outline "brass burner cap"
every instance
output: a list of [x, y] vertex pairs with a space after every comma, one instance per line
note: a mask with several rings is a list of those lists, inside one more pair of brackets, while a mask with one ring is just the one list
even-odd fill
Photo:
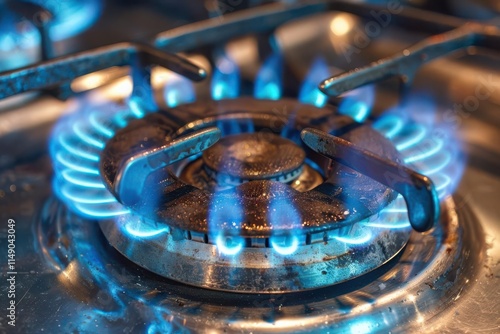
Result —
[[283, 182], [289, 182], [296, 178], [300, 174], [305, 158], [305, 154], [304, 150], [292, 141], [274, 134], [266, 133], [245, 133], [243, 134], [233, 135], [222, 138], [218, 142], [203, 153], [203, 160], [207, 174], [216, 180], [226, 183], [240, 183], [253, 180], [271, 180]]

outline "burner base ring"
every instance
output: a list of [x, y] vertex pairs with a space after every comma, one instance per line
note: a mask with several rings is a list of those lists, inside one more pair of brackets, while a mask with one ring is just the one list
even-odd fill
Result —
[[[101, 229], [111, 245], [130, 260], [142, 267], [167, 278], [194, 286], [210, 289], [243, 293], [282, 293], [320, 288], [349, 280], [376, 269], [394, 257], [407, 243], [412, 230], [408, 223], [396, 223], [404, 220], [405, 212], [386, 214], [381, 213], [366, 220], [342, 229], [314, 234], [290, 236], [289, 240], [257, 239], [244, 240], [238, 247], [234, 247], [234, 239], [231, 247], [221, 247], [220, 239], [210, 236], [166, 227], [159, 231], [153, 222], [141, 220], [134, 221], [132, 216], [126, 215], [116, 219], [120, 221], [105, 220], [100, 222]], [[393, 204], [396, 208], [402, 199], [398, 198]], [[147, 238], [144, 231], [154, 231]], [[390, 205], [387, 210], [393, 210]]]
[[[407, 245], [396, 258], [380, 268], [362, 276], [341, 284], [311, 291], [280, 294], [238, 294], [197, 288], [165, 279], [132, 265], [105, 242], [99, 226], [92, 221], [83, 219], [69, 212], [62, 203], [52, 198], [45, 205], [33, 232], [31, 221], [24, 221], [25, 228], [19, 230], [22, 249], [33, 247], [45, 260], [43, 267], [46, 271], [43, 275], [36, 275], [39, 281], [29, 293], [35, 290], [47, 293], [46, 287], [52, 285], [44, 301], [62, 298], [64, 303], [77, 310], [70, 318], [69, 329], [81, 329], [80, 315], [107, 312], [107, 317], [96, 316], [99, 326], [112, 329], [120, 328], [126, 322], [139, 324], [137, 329], [146, 332], [149, 326], [164, 325], [176, 332], [187, 330], [197, 332], [210, 328], [222, 332], [273, 332], [288, 333], [299, 330], [303, 332], [352, 332], [361, 328], [374, 331], [423, 331], [438, 332], [443, 330], [464, 328], [464, 318], [457, 318], [456, 310], [477, 306], [477, 301], [471, 294], [482, 296], [494, 290], [496, 282], [483, 267], [487, 254], [485, 232], [468, 204], [459, 197], [454, 197], [459, 204], [458, 209], [452, 197], [443, 200], [441, 222], [432, 230], [425, 233], [412, 233]], [[49, 308], [55, 314], [60, 303], [35, 303], [40, 310]], [[465, 328], [474, 328], [475, 322], [465, 322]], [[29, 272], [31, 263], [18, 269]], [[482, 305], [494, 310], [494, 302]], [[47, 325], [57, 328], [57, 319]], [[91, 250], [92, 260], [84, 255]], [[47, 265], [52, 265], [54, 269], [47, 271]], [[16, 224], [24, 224], [20, 219]]]

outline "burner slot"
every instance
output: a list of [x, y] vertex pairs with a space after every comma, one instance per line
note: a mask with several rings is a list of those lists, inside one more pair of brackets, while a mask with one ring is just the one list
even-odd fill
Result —
[[[221, 235], [215, 236], [209, 236], [209, 234], [186, 230], [180, 233], [178, 232], [183, 230], [174, 229], [171, 233], [176, 236], [174, 240], [182, 240], [191, 241], [199, 243], [208, 244], [230, 248], [237, 244], [241, 244], [241, 247], [248, 248], [259, 248], [278, 249], [282, 251], [286, 248], [307, 246], [318, 243], [326, 243], [330, 241], [339, 241], [349, 243], [354, 243], [363, 242], [363, 238], [357, 241], [356, 240], [361, 225], [371, 227], [386, 228], [390, 229], [394, 225], [388, 224], [382, 224], [372, 223], [368, 222], [341, 227], [331, 231], [323, 232], [302, 234], [273, 236], [269, 238], [250, 238], [235, 236], [225, 236]], [[402, 228], [408, 228], [409, 224], [405, 223], [401, 223]], [[402, 213], [406, 214], [406, 210]]]
[[209, 239], [207, 234], [191, 231], [187, 231], [187, 232], [189, 236], [189, 240], [195, 241], [196, 242], [209, 243]]
[[306, 244], [309, 245], [315, 243], [323, 242], [327, 242], [329, 239], [328, 233], [326, 232], [319, 232], [321, 233], [317, 233], [307, 234], [306, 239]]

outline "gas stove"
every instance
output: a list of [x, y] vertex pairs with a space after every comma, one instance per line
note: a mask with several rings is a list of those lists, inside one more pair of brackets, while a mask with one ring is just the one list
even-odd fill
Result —
[[171, 2], [97, 1], [84, 2], [0, 2], [0, 96], [0, 191], [2, 298], [1, 330], [12, 332], [141, 332], [150, 333], [205, 332], [333, 332], [337, 333], [438, 332], [499, 332], [500, 252], [498, 244], [500, 179], [499, 174], [500, 102], [496, 97], [500, 75], [496, 61], [500, 31], [495, 24], [498, 8], [489, 2], [458, 1], [439, 6], [432, 2], [378, 1], [355, 2], [343, 1], [206, 1], [186, 6]]

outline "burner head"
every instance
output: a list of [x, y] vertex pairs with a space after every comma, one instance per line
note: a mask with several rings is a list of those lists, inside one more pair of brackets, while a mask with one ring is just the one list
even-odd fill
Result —
[[235, 185], [254, 180], [271, 180], [283, 182], [290, 182], [300, 175], [305, 158], [305, 151], [292, 141], [271, 133], [244, 133], [246, 134], [233, 135], [225, 137], [220, 140], [213, 146], [206, 150], [203, 154], [203, 159], [205, 170], [208, 174], [219, 183], [226, 184]]

